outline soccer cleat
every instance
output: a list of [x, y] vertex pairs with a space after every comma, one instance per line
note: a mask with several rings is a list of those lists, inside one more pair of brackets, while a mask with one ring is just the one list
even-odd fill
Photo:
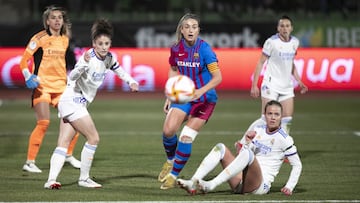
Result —
[[61, 187], [61, 183], [57, 182], [53, 180], [49, 180], [51, 181], [47, 181], [44, 185], [44, 188], [47, 189], [60, 189]]
[[195, 195], [197, 191], [196, 188], [196, 182], [195, 182], [191, 180], [177, 179], [177, 185], [181, 186], [179, 187], [187, 191], [189, 194], [194, 195]]
[[197, 187], [203, 194], [208, 193], [208, 192], [213, 190], [215, 188], [211, 183], [210, 181], [198, 180], [197, 183]]
[[82, 187], [93, 188], [101, 188], [102, 186], [102, 185], [97, 183], [91, 179], [89, 178], [88, 178], [84, 180], [79, 180], [78, 183], [78, 185]]
[[41, 170], [36, 166], [34, 161], [28, 161], [24, 164], [23, 169], [23, 170], [28, 172], [35, 173], [42, 173], [42, 170]]
[[160, 182], [164, 182], [166, 180], [166, 176], [171, 172], [173, 165], [173, 163], [165, 162], [160, 173], [158, 177], [158, 181]]
[[71, 164], [74, 168], [80, 169], [81, 167], [81, 162], [78, 160], [73, 156], [67, 156], [65, 160], [65, 162], [67, 162]]
[[170, 174], [169, 174], [164, 178], [165, 180], [162, 184], [160, 188], [160, 189], [165, 190], [170, 189], [175, 187], [176, 182], [176, 178], [175, 178]]

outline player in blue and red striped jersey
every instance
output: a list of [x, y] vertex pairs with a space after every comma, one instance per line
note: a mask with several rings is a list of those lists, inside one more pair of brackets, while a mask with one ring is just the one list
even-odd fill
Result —
[[[200, 19], [196, 14], [187, 13], [179, 21], [176, 32], [177, 41], [171, 48], [171, 54], [169, 58], [170, 67], [168, 76], [171, 77], [180, 74], [188, 76], [194, 81], [196, 87], [194, 99], [190, 102], [185, 104], [173, 104], [169, 100], [165, 100], [164, 109], [166, 116], [163, 126], [163, 144], [167, 156], [167, 160], [163, 166], [162, 170], [157, 178], [162, 184], [160, 189], [169, 189], [175, 187], [176, 179], [191, 155], [192, 149], [192, 144], [199, 131], [210, 118], [217, 102], [217, 94], [214, 88], [221, 83], [222, 77], [220, 69], [218, 65], [218, 60], [210, 45], [199, 37], [200, 29]], [[186, 121], [178, 139], [176, 133], [185, 121]]]

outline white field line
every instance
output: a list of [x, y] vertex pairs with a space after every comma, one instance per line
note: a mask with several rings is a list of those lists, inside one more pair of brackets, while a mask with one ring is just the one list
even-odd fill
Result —
[[[339, 130], [335, 131], [317, 130], [319, 131], [295, 131], [291, 132], [291, 135], [307, 135], [311, 136], [320, 134], [341, 135], [355, 135], [360, 137], [360, 131]], [[150, 136], [157, 135], [161, 135], [161, 131], [129, 131], [115, 130], [111, 131], [107, 130], [105, 131], [99, 130], [99, 132], [100, 136], [113, 135], [152, 135]], [[206, 131], [202, 131], [198, 134], [207, 135], [243, 135], [244, 131], [208, 131], [204, 130]], [[2, 131], [4, 132], [0, 132], [0, 136], [7, 136], [12, 135], [13, 137], [15, 133], [16, 136], [28, 136], [31, 131], [17, 131], [16, 133], [9, 131]], [[60, 132], [56, 131], [47, 131], [47, 135], [56, 135]]]
[[[144, 203], [168, 203], [170, 202], [175, 203], [200, 203], [198, 202], [205, 203], [270, 203], [285, 203], [289, 202], [294, 203], [355, 203], [360, 202], [360, 200], [247, 200], [243, 201], [95, 201], [91, 203], [135, 203], [139, 202]], [[52, 202], [55, 203], [83, 203], [81, 202]], [[23, 202], [11, 202], [14, 203], [25, 203]], [[34, 203], [44, 203], [42, 202], [31, 202]]]

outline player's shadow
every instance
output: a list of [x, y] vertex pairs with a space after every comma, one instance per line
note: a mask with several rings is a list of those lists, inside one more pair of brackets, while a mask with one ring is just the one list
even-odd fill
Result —
[[298, 151], [300, 158], [302, 159], [310, 157], [317, 156], [319, 154], [321, 154], [325, 152], [326, 151], [316, 150], [307, 150], [305, 151]]
[[[92, 181], [93, 180], [102, 184], [107, 183], [107, 182], [120, 179], [121, 180], [128, 179], [141, 178], [145, 178], [155, 180], [157, 180], [157, 176], [146, 174], [132, 174], [130, 175], [126, 175], [112, 176], [101, 178], [92, 177]], [[70, 186], [79, 184], [77, 182], [77, 181], [75, 182], [68, 183], [66, 184], [61, 184], [64, 186]]]
[[[279, 193], [281, 192], [281, 188], [283, 187], [277, 186], [272, 186], [269, 193], [271, 194], [272, 193]], [[298, 186], [294, 189], [293, 193], [303, 193], [308, 191], [300, 186]]]

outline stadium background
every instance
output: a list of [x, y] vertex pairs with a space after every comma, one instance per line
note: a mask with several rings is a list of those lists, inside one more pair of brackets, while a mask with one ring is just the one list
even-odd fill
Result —
[[[18, 46], [23, 47], [31, 36], [42, 28], [41, 14], [46, 6], [52, 4], [59, 5], [67, 8], [70, 18], [73, 24], [73, 46], [89, 46], [89, 29], [93, 21], [98, 17], [107, 17], [114, 23], [116, 36], [113, 42], [114, 47], [168, 47], [169, 42], [156, 43], [152, 44], [143, 40], [136, 39], [136, 35], [146, 32], [154, 36], [166, 34], [172, 36], [174, 32], [179, 18], [186, 12], [193, 12], [200, 15], [202, 23], [202, 34], [211, 33], [217, 35], [221, 33], [230, 35], [236, 33], [244, 34], [245, 38], [241, 43], [215, 44], [219, 47], [254, 47], [261, 46], [264, 40], [275, 31], [276, 21], [280, 15], [287, 14], [294, 19], [295, 30], [293, 34], [301, 40], [302, 47], [360, 47], [359, 31], [360, 2], [356, 0], [320, 0], [316, 1], [306, 0], [295, 0], [291, 1], [283, 0], [225, 0], [221, 1], [211, 0], [180, 1], [176, 0], [105, 0], [101, 1], [95, 0], [1, 0], [0, 15], [0, 24], [2, 32], [0, 34], [0, 46]], [[259, 35], [258, 39], [251, 41], [254, 34]]]
[[[113, 40], [113, 50], [121, 62], [130, 56], [130, 66], [127, 71], [142, 82], [141, 91], [154, 91], [161, 90], [166, 78], [168, 48], [175, 40], [174, 34], [178, 20], [185, 12], [194, 12], [201, 16], [201, 36], [213, 46], [218, 54], [220, 63], [225, 75], [224, 83], [220, 86], [220, 90], [248, 90], [251, 83], [251, 75], [262, 46], [267, 37], [275, 33], [277, 20], [281, 15], [286, 14], [293, 18], [295, 29], [293, 33], [301, 41], [301, 48], [297, 57], [297, 63], [301, 77], [309, 86], [311, 90], [360, 90], [360, 82], [356, 78], [360, 78], [360, 27], [359, 23], [360, 15], [360, 1], [352, 0], [321, 0], [317, 1], [301, 0], [288, 1], [282, 0], [258, 0], [252, 1], [244, 0], [240, 1], [232, 0], [217, 1], [213, 0], [182, 1], [172, 0], [106, 0], [102, 1], [90, 0], [1, 0], [0, 15], [0, 72], [1, 76], [0, 83], [1, 89], [15, 88], [20, 89], [24, 88], [24, 81], [18, 67], [18, 62], [27, 43], [31, 36], [43, 28], [41, 16], [45, 6], [53, 4], [62, 6], [67, 9], [72, 23], [72, 34], [71, 47], [74, 53], [68, 65], [69, 70], [84, 50], [90, 46], [90, 26], [97, 17], [105, 17], [111, 20], [115, 29], [115, 36]], [[125, 91], [129, 90], [119, 81], [109, 81], [101, 88], [111, 91], [119, 89]], [[159, 57], [149, 57], [155, 52]]]
[[[127, 201], [162, 201], [166, 200], [183, 201], [205, 201], [292, 202], [359, 202], [360, 196], [358, 171], [360, 167], [359, 156], [360, 84], [360, 23], [360, 1], [356, 0], [198, 0], [191, 1], [171, 0], [71, 0], [64, 1], [36, 0], [0, 0], [0, 178], [0, 201]], [[287, 14], [294, 19], [295, 30], [293, 34], [299, 38], [302, 46], [296, 59], [306, 84], [310, 86], [310, 91], [304, 95], [296, 94], [296, 108], [292, 133], [303, 161], [303, 173], [294, 195], [290, 199], [279, 192], [287, 178], [290, 167], [285, 165], [274, 184], [271, 193], [265, 196], [243, 196], [231, 195], [225, 183], [213, 194], [190, 197], [180, 190], [160, 191], [156, 177], [164, 159], [160, 134], [164, 115], [162, 111], [163, 97], [161, 90], [168, 67], [167, 61], [169, 44], [173, 41], [174, 32], [179, 18], [188, 11], [200, 14], [202, 22], [201, 36], [211, 41], [220, 58], [221, 66], [224, 71], [224, 84], [219, 91], [219, 101], [214, 116], [205, 127], [195, 143], [194, 152], [182, 175], [187, 178], [193, 173], [201, 159], [216, 142], [225, 142], [229, 147], [259, 114], [260, 100], [249, 97], [250, 76], [264, 40], [276, 31], [276, 21], [280, 15]], [[90, 45], [89, 31], [93, 21], [100, 16], [109, 18], [115, 26], [114, 51], [124, 65], [137, 77], [155, 73], [147, 81], [153, 80], [156, 84], [154, 89], [135, 94], [129, 94], [119, 81], [106, 80], [106, 85], [99, 93], [96, 101], [89, 108], [102, 137], [91, 174], [105, 186], [102, 190], [83, 190], [76, 185], [77, 171], [66, 165], [59, 179], [63, 185], [63, 190], [52, 192], [43, 189], [49, 167], [49, 160], [56, 143], [58, 130], [56, 109], [52, 109], [52, 122], [36, 162], [45, 172], [41, 174], [29, 174], [21, 171], [29, 135], [35, 121], [30, 104], [31, 91], [24, 87], [24, 82], [17, 63], [30, 37], [42, 28], [41, 15], [45, 5], [58, 4], [67, 8], [73, 25], [72, 47], [74, 51], [74, 59]], [[79, 157], [84, 138], [80, 138], [74, 154]]]

